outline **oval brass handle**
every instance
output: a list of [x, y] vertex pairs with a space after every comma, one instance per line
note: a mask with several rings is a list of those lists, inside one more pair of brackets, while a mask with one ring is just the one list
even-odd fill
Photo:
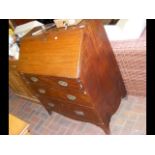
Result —
[[30, 81], [37, 82], [38, 80], [38, 78], [34, 77], [29, 78], [32, 80]]
[[74, 112], [76, 115], [83, 116], [85, 115], [83, 111], [75, 110]]
[[81, 83], [80, 85], [80, 89], [83, 89], [83, 85]]
[[64, 87], [67, 87], [68, 85], [68, 83], [64, 81], [60, 80], [59, 82], [58, 80], [58, 84]]
[[47, 104], [51, 107], [55, 107], [55, 104], [51, 103], [49, 103]]
[[67, 98], [72, 101], [76, 100], [76, 96], [69, 94], [68, 93]]
[[85, 96], [87, 93], [86, 91], [83, 92]]
[[46, 90], [42, 89], [38, 89], [38, 92], [42, 94], [45, 94], [46, 92]]

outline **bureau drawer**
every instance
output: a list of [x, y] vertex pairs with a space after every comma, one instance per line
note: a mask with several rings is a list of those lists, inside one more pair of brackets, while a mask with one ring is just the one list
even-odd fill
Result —
[[77, 120], [86, 121], [95, 123], [99, 123], [102, 122], [96, 112], [95, 109], [88, 108], [81, 106], [76, 105], [62, 104], [61, 112], [59, 112], [65, 116], [70, 117]]
[[62, 102], [62, 103], [75, 104], [84, 106], [89, 107], [93, 107], [94, 105], [91, 101], [91, 99], [86, 95], [80, 93], [75, 90], [58, 90], [51, 88], [43, 86], [39, 87], [41, 86], [35, 85], [37, 86], [33, 86], [33, 90], [36, 92], [36, 96], [39, 97], [49, 97], [55, 100], [58, 100]]
[[38, 97], [38, 98], [44, 107], [49, 111], [53, 111], [60, 112], [61, 104], [60, 102], [54, 99], [47, 97], [43, 97], [42, 96]]
[[45, 76], [38, 75], [28, 74], [24, 74], [24, 77], [31, 83], [29, 84], [36, 86], [34, 85], [38, 85], [40, 86], [45, 85], [45, 86], [60, 90], [67, 90], [65, 89], [72, 90], [76, 90], [82, 93], [85, 93], [84, 90], [83, 86], [80, 80], [68, 78], [59, 77]]

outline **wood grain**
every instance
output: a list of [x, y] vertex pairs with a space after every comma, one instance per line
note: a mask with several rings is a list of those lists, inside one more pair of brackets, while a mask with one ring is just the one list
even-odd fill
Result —
[[40, 36], [34, 37], [28, 37], [21, 41], [21, 51], [18, 70], [23, 72], [26, 73], [30, 73], [44, 75], [48, 75], [62, 77], [74, 78], [78, 77], [78, 69], [80, 50], [81, 47], [82, 33], [81, 29], [76, 29], [78, 30], [63, 31], [63, 33], [60, 31], [52, 31], [52, 30]]
[[122, 78], [116, 61], [105, 32], [102, 26], [102, 24], [100, 20], [89, 20], [85, 22], [86, 26], [84, 38], [82, 48], [83, 52], [80, 57], [81, 61], [80, 73], [80, 77], [84, 85], [86, 90], [90, 96], [94, 103], [96, 103], [96, 107], [98, 111], [102, 117], [102, 119], [106, 126], [106, 130], [108, 131], [109, 129], [109, 125], [112, 114], [118, 109], [121, 99], [126, 94], [126, 90], [124, 86]]

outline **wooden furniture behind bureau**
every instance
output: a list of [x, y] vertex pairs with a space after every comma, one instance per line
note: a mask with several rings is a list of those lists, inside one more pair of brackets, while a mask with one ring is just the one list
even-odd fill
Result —
[[126, 90], [116, 61], [105, 32], [102, 25], [102, 21], [98, 20], [83, 20], [79, 25], [70, 27], [66, 30], [63, 28], [57, 29], [55, 28], [35, 37], [31, 35], [34, 30], [33, 30], [21, 40], [21, 50], [20, 59], [18, 65], [18, 69], [26, 84], [31, 87], [34, 93], [33, 95], [37, 97], [48, 112], [50, 113], [54, 111], [74, 119], [93, 123], [103, 128], [106, 134], [110, 134], [110, 126], [109, 126], [111, 117], [116, 111], [120, 104], [121, 98], [126, 95]]
[[22, 120], [11, 114], [9, 114], [9, 135], [29, 135], [30, 134], [29, 129], [29, 124], [26, 122]]
[[32, 101], [40, 103], [39, 102], [39, 100], [34, 96], [32, 92], [23, 80], [21, 76], [17, 70], [17, 65], [18, 61], [16, 60], [11, 60], [10, 58], [9, 63], [9, 84], [10, 88], [14, 91], [15, 94], [19, 96]]

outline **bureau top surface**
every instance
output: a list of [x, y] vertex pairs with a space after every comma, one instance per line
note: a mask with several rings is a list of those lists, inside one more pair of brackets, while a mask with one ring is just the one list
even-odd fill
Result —
[[33, 33], [31, 32], [21, 40], [21, 45], [20, 47], [21, 51], [18, 64], [18, 70], [25, 73], [28, 73], [44, 75], [48, 75], [61, 77], [76, 78], [80, 75], [78, 75], [80, 56], [82, 39], [83, 37], [83, 30], [79, 28], [74, 27], [66, 30], [64, 28], [62, 29], [56, 29], [50, 30], [40, 35], [36, 36], [29, 35]]

